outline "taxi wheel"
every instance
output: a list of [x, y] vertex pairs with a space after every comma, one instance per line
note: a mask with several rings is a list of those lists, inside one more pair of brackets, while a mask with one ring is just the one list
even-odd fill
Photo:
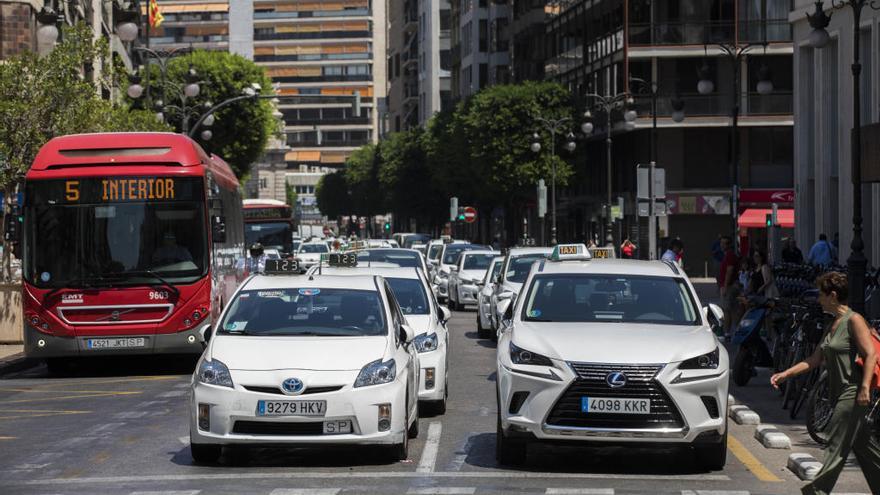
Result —
[[527, 444], [524, 440], [518, 439], [517, 440], [506, 438], [501, 427], [500, 412], [498, 415], [496, 433], [496, 459], [500, 465], [510, 465], [517, 466], [525, 464], [527, 457]]
[[723, 439], [720, 443], [696, 447], [694, 449], [698, 462], [705, 468], [712, 471], [716, 471], [723, 470], [726, 464], [727, 452], [727, 434], [725, 434]]
[[203, 444], [195, 444], [191, 443], [190, 446], [192, 458], [195, 462], [200, 464], [207, 463], [216, 463], [221, 454], [221, 445]]
[[486, 328], [482, 324], [482, 320], [478, 311], [477, 320], [477, 329], [478, 337], [482, 339], [487, 339], [491, 337], [491, 329]]
[[412, 423], [407, 430], [407, 437], [411, 439], [417, 438], [419, 433], [419, 418], [417, 413], [416, 417]]

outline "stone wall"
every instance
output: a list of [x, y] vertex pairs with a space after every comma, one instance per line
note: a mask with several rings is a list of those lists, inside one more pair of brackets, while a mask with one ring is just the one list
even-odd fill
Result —
[[21, 284], [2, 284], [0, 287], [0, 344], [23, 344], [23, 322], [22, 315]]
[[22, 51], [27, 50], [36, 51], [37, 47], [35, 31], [36, 27], [35, 12], [29, 3], [21, 2], [5, 2], [0, 2], [0, 60], [5, 59]]

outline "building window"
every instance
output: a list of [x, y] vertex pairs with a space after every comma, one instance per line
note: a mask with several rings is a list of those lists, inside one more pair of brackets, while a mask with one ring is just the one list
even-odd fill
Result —
[[488, 52], [488, 20], [484, 19], [481, 19], [478, 26], [479, 30], [479, 52]]
[[261, 190], [264, 189], [268, 189], [268, 182], [267, 178], [264, 177], [259, 179], [259, 186]]
[[479, 66], [479, 89], [485, 88], [488, 84], [488, 64], [482, 62]]

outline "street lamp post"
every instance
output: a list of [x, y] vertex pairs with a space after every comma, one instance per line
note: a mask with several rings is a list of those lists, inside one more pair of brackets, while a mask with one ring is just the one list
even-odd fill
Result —
[[[606, 135], [607, 195], [606, 218], [606, 236], [605, 240], [608, 247], [613, 247], [614, 243], [613, 236], [613, 221], [611, 217], [612, 191], [613, 184], [612, 177], [612, 112], [617, 109], [623, 110], [625, 120], [628, 126], [633, 125], [638, 115], [636, 111], [628, 108], [632, 106], [634, 101], [627, 91], [613, 96], [605, 96], [592, 93], [585, 95], [594, 101], [593, 107], [600, 110], [606, 114]], [[586, 122], [582, 127], [583, 134], [590, 135], [593, 130], [592, 122]], [[587, 110], [584, 115], [585, 119], [592, 119], [591, 111]]]
[[[731, 61], [733, 70], [733, 89], [731, 97], [730, 176], [732, 184], [731, 189], [731, 207], [732, 229], [734, 241], [734, 251], [739, 253], [738, 216], [739, 160], [739, 139], [738, 130], [740, 110], [740, 82], [742, 61], [749, 52], [757, 46], [767, 47], [766, 34], [764, 34], [765, 41], [757, 44], [751, 43], [744, 44], [734, 43], [719, 43], [710, 45], [719, 50], [724, 57]], [[715, 86], [710, 77], [710, 69], [705, 62], [698, 72], [700, 79], [697, 86], [698, 92], [702, 95], [707, 95], [714, 92]], [[763, 64], [758, 73], [759, 81], [756, 88], [759, 94], [764, 95], [772, 93], [773, 89], [769, 69]], [[703, 50], [708, 54], [708, 48], [710, 44], [706, 43]]]
[[[850, 255], [847, 260], [850, 306], [857, 312], [864, 314], [865, 306], [865, 278], [867, 266], [867, 259], [864, 253], [864, 241], [862, 235], [862, 189], [861, 166], [861, 85], [860, 76], [862, 67], [860, 60], [860, 21], [863, 8], [868, 7], [880, 11], [880, 3], [875, 0], [831, 0], [832, 8], [839, 9], [847, 6], [851, 7], [853, 14], [853, 62], [851, 66], [852, 75], [853, 119], [851, 138], [851, 171], [853, 187], [853, 236]], [[807, 14], [810, 26], [814, 28], [809, 37], [810, 44], [815, 48], [822, 48], [827, 45], [830, 37], [825, 28], [829, 25], [831, 16], [824, 13], [823, 1], [816, 1], [814, 15]]]
[[[551, 179], [551, 191], [552, 195], [551, 208], [551, 237], [550, 242], [552, 246], [557, 244], [556, 181], [556, 156], [555, 149], [556, 135], [565, 132], [572, 119], [568, 117], [564, 117], [557, 119], [547, 119], [536, 115], [535, 121], [550, 133]], [[537, 153], [541, 151], [540, 137], [537, 131], [532, 134], [532, 141], [530, 148], [533, 152]], [[576, 149], [575, 137], [573, 133], [569, 131], [567, 135], [567, 140], [565, 147], [567, 151], [572, 152]]]

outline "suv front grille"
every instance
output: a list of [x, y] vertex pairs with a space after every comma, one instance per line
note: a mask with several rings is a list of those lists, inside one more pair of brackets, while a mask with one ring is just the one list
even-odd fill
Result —
[[[646, 365], [589, 363], [573, 363], [568, 363], [578, 376], [557, 401], [547, 418], [547, 424], [553, 426], [583, 428], [629, 429], [675, 429], [683, 427], [683, 421], [673, 402], [661, 385], [654, 379], [664, 366], [659, 364]], [[650, 414], [640, 414], [583, 413], [581, 409], [581, 399], [586, 396], [592, 398], [647, 398], [651, 400]], [[627, 384], [619, 388], [611, 388], [606, 381], [606, 377], [613, 372], [621, 372], [627, 376]]]

